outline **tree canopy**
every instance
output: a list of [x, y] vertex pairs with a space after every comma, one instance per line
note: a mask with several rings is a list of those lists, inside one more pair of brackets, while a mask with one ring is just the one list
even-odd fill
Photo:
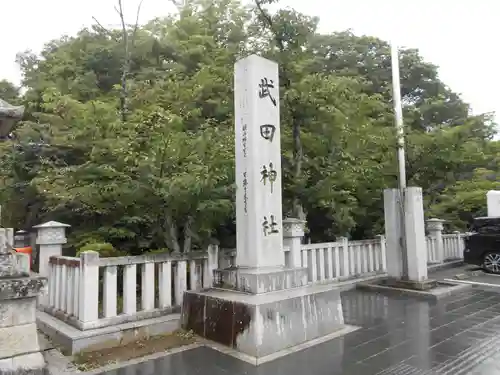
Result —
[[[178, 13], [140, 25], [124, 25], [124, 29], [106, 29], [98, 24], [75, 35], [48, 42], [39, 56], [27, 51], [18, 55], [25, 91], [21, 97], [16, 87], [0, 81], [0, 97], [26, 105], [25, 120], [16, 128], [14, 140], [2, 144], [0, 173], [3, 222], [18, 228], [27, 228], [49, 218], [72, 225], [71, 245], [79, 248], [91, 242], [105, 242], [134, 255], [153, 248], [185, 251], [204, 246], [215, 238], [225, 246], [234, 246], [234, 179], [233, 63], [238, 59], [254, 52], [280, 63], [280, 75], [284, 214], [305, 216], [312, 241], [326, 241], [345, 234], [353, 238], [372, 237], [383, 232], [383, 188], [397, 186], [396, 144], [391, 101], [390, 49], [387, 42], [371, 36], [358, 36], [349, 31], [326, 34], [318, 33], [318, 20], [287, 8], [271, 13], [263, 3], [245, 7], [235, 0], [196, 0], [178, 9]], [[485, 212], [485, 191], [500, 187], [500, 143], [492, 140], [495, 125], [491, 114], [472, 115], [469, 106], [439, 78], [436, 66], [423, 60], [416, 49], [401, 50], [402, 91], [404, 107], [409, 185], [423, 187], [426, 214], [447, 220], [452, 229], [464, 229], [472, 218]]]

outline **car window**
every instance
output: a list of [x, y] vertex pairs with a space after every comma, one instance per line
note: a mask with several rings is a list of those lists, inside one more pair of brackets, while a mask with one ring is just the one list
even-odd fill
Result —
[[493, 219], [481, 219], [475, 220], [471, 228], [473, 232], [476, 232], [482, 234], [500, 234], [500, 218], [495, 218]]

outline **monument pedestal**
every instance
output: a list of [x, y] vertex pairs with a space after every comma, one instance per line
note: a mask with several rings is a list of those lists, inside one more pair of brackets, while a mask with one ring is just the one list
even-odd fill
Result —
[[44, 374], [45, 368], [45, 361], [40, 350], [36, 324], [36, 310], [37, 298], [47, 282], [46, 278], [29, 276], [29, 263], [27, 269], [21, 269], [22, 265], [11, 252], [13, 235], [13, 230], [0, 228], [0, 374], [18, 375], [25, 374]]
[[303, 286], [307, 285], [308, 279], [307, 268], [292, 268], [278, 267], [252, 268], [232, 267], [234, 268], [223, 269], [214, 271], [214, 276], [213, 287], [254, 294], [258, 294], [284, 290]]
[[[402, 192], [398, 189], [385, 189], [384, 194], [385, 228], [387, 241], [386, 246], [387, 268], [388, 278], [368, 283], [359, 283], [356, 288], [373, 291], [377, 293], [391, 293], [404, 294], [434, 300], [446, 297], [454, 293], [459, 293], [472, 286], [463, 284], [459, 285], [452, 283], [428, 279], [427, 263], [427, 249], [425, 232], [422, 189], [418, 187], [407, 187]], [[437, 229], [442, 230], [442, 224], [437, 221], [440, 225]]]
[[0, 374], [24, 374], [44, 374], [46, 365], [39, 346], [36, 324], [36, 306], [37, 298], [46, 283], [46, 279], [26, 277], [16, 278], [4, 278], [0, 277]]
[[225, 346], [249, 357], [254, 364], [264, 363], [271, 356], [280, 356], [280, 352], [287, 349], [286, 355], [290, 349], [317, 339], [328, 337], [336, 332], [343, 333], [345, 329], [340, 292], [336, 285], [309, 285], [307, 268], [267, 267], [260, 268], [234, 267], [226, 269], [214, 270], [213, 288], [199, 292], [191, 291], [184, 294], [181, 319], [182, 329], [191, 330], [197, 335]]
[[191, 330], [198, 335], [231, 348], [252, 358], [257, 365], [266, 357], [287, 349], [330, 335], [345, 328], [340, 293], [339, 289], [329, 285], [311, 285], [261, 294], [248, 294], [235, 291], [214, 289], [198, 292], [186, 292], [184, 296], [181, 322], [184, 329]]

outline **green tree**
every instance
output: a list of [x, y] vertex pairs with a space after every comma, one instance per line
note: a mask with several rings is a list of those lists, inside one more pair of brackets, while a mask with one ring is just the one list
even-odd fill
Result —
[[[107, 30], [98, 25], [48, 43], [39, 56], [28, 51], [18, 56], [26, 92], [20, 99], [27, 107], [26, 119], [16, 131], [14, 141], [1, 145], [0, 173], [4, 218], [11, 226], [27, 228], [43, 220], [54, 219], [72, 224], [71, 244], [78, 250], [89, 243], [100, 243], [134, 255], [153, 248], [186, 251], [204, 246], [216, 236], [225, 246], [234, 246], [234, 170], [233, 65], [237, 59], [255, 52], [280, 63], [280, 76], [284, 213], [307, 218], [310, 238], [319, 243], [345, 234], [357, 239], [371, 237], [383, 231], [382, 189], [396, 185], [395, 139], [391, 99], [390, 51], [388, 43], [377, 38], [353, 35], [350, 31], [323, 35], [316, 30], [319, 20], [289, 9], [267, 10], [268, 0], [250, 8], [232, 0], [196, 0], [178, 8], [178, 14], [152, 20], [144, 25]], [[499, 143], [491, 141], [494, 124], [490, 115], [470, 116], [468, 106], [438, 78], [437, 67], [424, 61], [415, 49], [401, 50], [402, 82], [407, 134], [408, 182], [424, 188], [426, 214], [446, 218], [455, 228], [465, 227], [472, 217], [484, 212], [484, 190], [496, 185], [492, 176], [499, 176]], [[123, 100], [124, 70], [126, 80], [126, 107]], [[125, 52], [124, 34], [130, 39]]]
[[474, 217], [485, 216], [487, 215], [485, 200], [486, 193], [491, 190], [500, 190], [500, 172], [479, 168], [474, 170], [472, 176], [466, 180], [460, 180], [445, 188], [435, 204], [431, 208], [429, 216], [439, 217], [446, 220], [446, 224], [449, 229], [462, 231], [466, 230]]
[[17, 87], [12, 83], [6, 80], [0, 80], [0, 98], [10, 103], [11, 104], [17, 104], [19, 103], [20, 95], [20, 89]]

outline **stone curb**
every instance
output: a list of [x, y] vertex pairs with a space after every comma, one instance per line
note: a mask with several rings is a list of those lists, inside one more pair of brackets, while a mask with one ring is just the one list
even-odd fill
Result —
[[459, 274], [456, 274], [456, 275], [452, 277], [457, 280], [464, 280], [468, 279], [472, 277], [481, 276], [486, 274], [484, 271], [480, 270], [475, 270], [477, 271], [472, 271]]

